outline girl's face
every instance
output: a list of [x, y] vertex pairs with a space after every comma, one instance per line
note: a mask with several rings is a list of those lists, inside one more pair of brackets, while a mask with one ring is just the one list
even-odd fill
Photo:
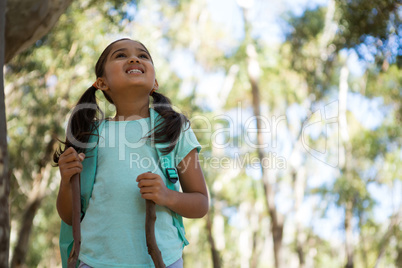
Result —
[[148, 96], [152, 89], [157, 89], [158, 85], [155, 75], [155, 71], [151, 57], [145, 48], [138, 42], [131, 40], [123, 40], [117, 42], [112, 45], [110, 52], [106, 59], [103, 75], [98, 83], [99, 88], [104, 91], [107, 95], [111, 97], [114, 102], [119, 98], [123, 98], [125, 100], [130, 97]]

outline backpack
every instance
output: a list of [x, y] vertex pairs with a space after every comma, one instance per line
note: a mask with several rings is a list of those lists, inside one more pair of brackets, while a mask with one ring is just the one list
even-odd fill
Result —
[[[88, 146], [93, 149], [86, 152], [86, 157], [82, 163], [83, 169], [80, 175], [81, 177], [80, 183], [81, 189], [81, 222], [85, 214], [86, 210], [88, 206], [90, 198], [92, 194], [93, 187], [95, 180], [97, 162], [98, 144], [98, 136], [94, 135], [91, 135], [88, 142]], [[155, 147], [158, 155], [161, 169], [167, 179], [167, 188], [171, 190], [179, 191], [180, 185], [175, 183], [179, 180], [177, 171], [174, 164], [175, 155], [173, 150], [168, 154], [164, 156], [160, 150], [166, 148], [167, 144], [155, 143]], [[62, 268], [67, 267], [68, 258], [73, 247], [73, 237], [72, 226], [69, 225], [62, 221], [61, 223], [59, 243], [62, 262]], [[182, 217], [178, 214], [172, 211], [173, 225], [177, 228], [180, 239], [183, 241], [184, 245], [188, 245], [189, 243], [185, 237], [185, 232]], [[150, 108], [151, 130], [163, 119], [154, 109]], [[102, 120], [99, 125], [98, 132], [100, 134], [104, 126], [105, 120]], [[77, 268], [79, 263], [77, 261]]]

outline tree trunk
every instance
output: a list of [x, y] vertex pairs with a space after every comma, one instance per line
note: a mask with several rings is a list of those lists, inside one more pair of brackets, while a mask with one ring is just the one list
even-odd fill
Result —
[[[353, 159], [351, 151], [352, 149], [350, 145], [348, 130], [348, 126], [346, 114], [347, 105], [348, 83], [348, 78], [349, 72], [348, 68], [345, 64], [341, 69], [340, 73], [339, 90], [339, 123], [341, 143], [339, 157], [339, 166], [344, 176], [348, 177], [349, 179], [353, 179], [351, 168], [352, 163]], [[345, 268], [354, 268], [354, 258], [353, 235], [353, 230], [351, 224], [353, 216], [353, 210], [354, 204], [353, 197], [349, 197], [345, 204], [345, 218], [344, 222], [345, 232], [345, 248], [347, 260]]]
[[7, 145], [7, 132], [5, 108], [4, 80], [3, 73], [5, 45], [5, 16], [6, 0], [0, 0], [0, 64], [1, 68], [0, 75], [0, 267], [8, 267], [9, 255], [10, 218], [9, 211], [9, 167]]
[[[268, 167], [264, 168], [261, 164], [262, 175], [262, 179], [265, 195], [266, 204], [271, 220], [271, 230], [273, 238], [275, 265], [276, 268], [282, 267], [281, 253], [283, 233], [283, 216], [276, 210], [275, 201], [275, 193], [272, 185], [275, 180], [275, 178], [270, 181]], [[265, 158], [263, 133], [261, 131], [261, 124], [260, 97], [258, 81], [259, 81], [260, 69], [257, 59], [257, 53], [254, 45], [250, 43], [247, 46], [247, 55], [248, 75], [251, 86], [252, 94], [252, 98], [253, 112], [256, 119], [257, 135], [257, 146], [258, 156], [262, 165], [263, 159]]]
[[53, 167], [49, 164], [35, 179], [36, 182], [33, 189], [30, 192], [27, 203], [25, 206], [24, 212], [21, 221], [21, 225], [18, 234], [17, 243], [13, 251], [13, 255], [11, 263], [12, 268], [16, 267], [20, 267], [25, 264], [25, 260], [29, 249], [29, 241], [33, 226], [33, 221], [35, 216], [41, 205], [42, 201], [45, 196], [45, 192], [47, 188], [50, 177], [50, 169]]
[[259, 236], [258, 235], [258, 231], [254, 231], [252, 235], [253, 237], [252, 254], [250, 260], [250, 268], [257, 268], [258, 266], [260, 255], [260, 250], [259, 250], [261, 242], [260, 242], [263, 238]]
[[[283, 234], [284, 216], [277, 211], [275, 203], [275, 192], [273, 188], [276, 178], [274, 177], [270, 178], [271, 174], [269, 174], [268, 168], [263, 166], [262, 164], [265, 157], [263, 133], [261, 131], [261, 121], [260, 98], [259, 81], [261, 70], [257, 58], [257, 53], [254, 45], [250, 42], [246, 46], [247, 62], [247, 71], [252, 93], [252, 99], [253, 113], [256, 119], [257, 137], [257, 151], [261, 166], [263, 187], [264, 189], [266, 205], [271, 221], [271, 231], [273, 239], [275, 266], [277, 268], [282, 268], [282, 259], [281, 255]], [[245, 23], [246, 39], [250, 32], [250, 28], [247, 16], [247, 9], [243, 7], [243, 15]]]
[[305, 251], [303, 250], [305, 245], [305, 236], [303, 232], [302, 223], [301, 223], [303, 215], [301, 215], [300, 207], [302, 203], [304, 196], [306, 176], [305, 175], [305, 171], [304, 167], [300, 167], [297, 172], [295, 170], [293, 174], [294, 188], [294, 211], [295, 215], [296, 235], [296, 250], [299, 260], [299, 268], [305, 268]]
[[[71, 4], [72, 0], [45, 0], [41, 1], [33, 0], [8, 0], [7, 5], [6, 22], [5, 37], [6, 41], [5, 46], [5, 63], [7, 63], [17, 54], [28, 48], [50, 31], [67, 8]], [[3, 13], [6, 8], [2, 8]]]
[[52, 155], [54, 151], [54, 147], [57, 141], [56, 134], [53, 134], [51, 139], [46, 147], [44, 157], [40, 161], [40, 165], [36, 175], [33, 180], [33, 184], [32, 189], [29, 193], [28, 200], [25, 206], [24, 212], [21, 221], [21, 226], [18, 234], [17, 243], [13, 251], [13, 255], [11, 263], [11, 267], [20, 267], [24, 264], [29, 248], [29, 240], [33, 225], [34, 218], [41, 205], [41, 203], [46, 194], [51, 176], [50, 174], [52, 167], [50, 163]]
[[256, 209], [256, 205], [254, 202], [253, 207], [253, 208], [250, 212], [250, 225], [249, 229], [251, 229], [252, 233], [252, 248], [249, 267], [252, 268], [256, 268], [259, 266], [259, 262], [261, 255], [262, 249], [264, 245], [265, 239], [265, 235], [261, 233], [261, 229], [260, 224], [262, 222], [263, 212]]
[[17, 244], [13, 252], [13, 255], [11, 263], [12, 268], [22, 267], [25, 262], [27, 252], [28, 252], [30, 234], [31, 234], [33, 224], [33, 220], [40, 205], [43, 198], [36, 198], [28, 204], [24, 212], [23, 216], [21, 220], [21, 226], [19, 231], [18, 236]]
[[[368, 257], [367, 242], [364, 235], [363, 231], [360, 231], [359, 234], [359, 244], [361, 249], [361, 253], [362, 263], [363, 267], [369, 267], [368, 261]], [[363, 220], [363, 211], [359, 210], [359, 216], [358, 214], [359, 222], [359, 230], [363, 230], [364, 223]], [[373, 267], [376, 268], [378, 267]]]
[[215, 241], [213, 235], [212, 226], [211, 213], [210, 211], [207, 215], [206, 220], [206, 228], [208, 239], [209, 244], [210, 244], [212, 259], [214, 268], [220, 268], [221, 266], [221, 261], [219, 252], [216, 247]]
[[344, 220], [345, 228], [345, 243], [347, 262], [344, 268], [353, 268], [354, 266], [353, 258], [354, 254], [353, 247], [352, 239], [353, 239], [352, 225], [351, 225], [353, 213], [352, 214], [353, 205], [351, 201], [350, 201], [346, 204], [345, 213], [345, 222]]

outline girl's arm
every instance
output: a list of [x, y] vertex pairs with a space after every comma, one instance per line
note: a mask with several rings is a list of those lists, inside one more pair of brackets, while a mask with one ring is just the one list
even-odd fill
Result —
[[199, 163], [197, 149], [193, 149], [179, 164], [177, 167], [181, 185], [183, 192], [171, 191], [169, 201], [167, 206], [172, 210], [181, 215], [188, 218], [202, 218], [208, 211], [209, 206], [208, 193], [203, 173]]
[[86, 156], [82, 153], [78, 154], [73, 147], [71, 147], [61, 154], [58, 162], [61, 176], [61, 181], [58, 195], [57, 200], [57, 210], [61, 219], [66, 223], [70, 225], [72, 224], [72, 191], [71, 184], [70, 180], [72, 176], [82, 171], [82, 162]]
[[159, 175], [151, 173], [143, 173], [137, 177], [138, 185], [143, 198], [154, 201], [156, 204], [165, 206], [184, 217], [191, 218], [201, 218], [208, 212], [209, 202], [207, 189], [205, 181], [198, 159], [198, 154], [196, 149], [194, 149], [177, 165], [181, 185], [183, 193], [171, 190], [166, 187]]

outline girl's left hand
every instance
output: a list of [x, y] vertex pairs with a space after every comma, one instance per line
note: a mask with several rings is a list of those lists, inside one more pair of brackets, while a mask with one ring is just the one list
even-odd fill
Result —
[[148, 200], [151, 200], [157, 204], [162, 206], [166, 206], [169, 199], [168, 196], [170, 190], [166, 186], [164, 182], [160, 176], [151, 172], [147, 172], [139, 175], [136, 180], [140, 189], [141, 197]]

